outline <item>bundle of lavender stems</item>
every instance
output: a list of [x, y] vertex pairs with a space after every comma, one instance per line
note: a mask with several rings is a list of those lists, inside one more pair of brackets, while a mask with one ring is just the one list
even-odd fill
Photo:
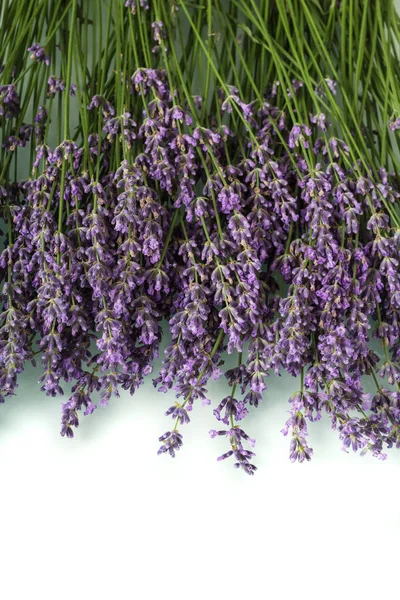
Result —
[[[289, 417], [282, 432], [290, 437], [290, 460], [302, 462], [313, 455], [306, 436], [309, 422], [329, 418], [344, 448], [385, 458], [385, 448], [400, 447], [400, 157], [398, 145], [400, 124], [400, 22], [392, 0], [383, 3], [360, 0], [195, 0], [113, 0], [4, 0], [1, 11], [0, 84], [0, 202], [3, 227], [1, 255], [0, 401], [14, 395], [25, 365], [41, 363], [40, 389], [49, 396], [62, 396], [65, 383], [73, 392], [62, 404], [61, 435], [72, 438], [82, 414], [89, 415], [124, 389], [133, 394], [149, 375], [158, 391], [167, 393], [169, 428], [160, 438], [160, 452], [176, 456], [194, 405], [206, 405], [217, 418], [210, 436], [226, 436], [226, 451], [218, 460], [232, 457], [234, 466], [254, 474], [254, 441], [245, 430], [245, 416], [268, 398], [267, 377], [287, 373], [298, 378], [298, 390], [289, 400]], [[226, 396], [212, 403], [207, 391], [208, 381], [222, 377], [226, 380]], [[160, 373], [152, 372], [164, 333], [168, 340]], [[224, 371], [224, 354], [232, 354], [235, 367]], [[374, 394], [364, 391], [372, 380]]]

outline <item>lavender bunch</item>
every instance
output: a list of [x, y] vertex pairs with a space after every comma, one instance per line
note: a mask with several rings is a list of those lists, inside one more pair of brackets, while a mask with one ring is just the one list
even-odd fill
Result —
[[[50, 396], [63, 396], [65, 382], [72, 386], [71, 396], [62, 404], [61, 434], [72, 438], [82, 409], [85, 415], [106, 404], [123, 389], [133, 393], [153, 371], [153, 361], [158, 357], [164, 321], [171, 334], [160, 373], [153, 379], [155, 387], [177, 399], [166, 411], [173, 425], [161, 436], [159, 453], [174, 456], [183, 444], [182, 426], [189, 423], [195, 402], [210, 407], [219, 425], [209, 435], [227, 437], [227, 450], [218, 460], [233, 458], [235, 467], [253, 475], [254, 441], [244, 429], [243, 419], [268, 396], [267, 377], [285, 372], [299, 378], [299, 390], [293, 395], [283, 434], [290, 434], [290, 460], [309, 461], [313, 452], [307, 440], [309, 424], [327, 414], [344, 448], [385, 458], [385, 448], [400, 445], [400, 356], [399, 183], [397, 175], [398, 63], [393, 47], [398, 37], [398, 18], [390, 1], [375, 20], [369, 3], [352, 2], [352, 27], [359, 16], [362, 29], [345, 28], [347, 4], [305, 2], [298, 8], [291, 2], [183, 2], [118, 2], [115, 6], [71, 0], [63, 4], [61, 15], [29, 1], [25, 10], [16, 2], [9, 32], [3, 24], [5, 43], [0, 53], [0, 121], [3, 129], [0, 162], [0, 204], [6, 228], [0, 262], [2, 305], [0, 329], [0, 361], [1, 401], [14, 394], [26, 362], [41, 357], [41, 389]], [[225, 376], [228, 393], [214, 406], [207, 391], [209, 380]], [[384, 358], [381, 362], [370, 346], [372, 337], [380, 341]], [[224, 353], [233, 354], [236, 366], [224, 371]], [[376, 394], [365, 393], [365, 375], [374, 381]], [[379, 70], [383, 61], [387, 66], [385, 81]]]
[[[246, 143], [234, 152], [236, 162], [232, 161], [227, 137], [222, 148], [216, 145], [219, 128], [211, 128], [202, 149], [210, 164], [204, 164], [204, 195], [195, 199], [187, 214], [189, 222], [200, 221], [205, 237], [199, 242], [191, 242], [188, 262], [202, 266], [200, 276], [203, 283], [208, 275], [202, 269], [210, 262], [213, 267], [209, 285], [202, 298], [214, 299], [224, 336], [221, 342], [228, 353], [238, 352], [238, 367], [227, 375], [233, 392], [214, 410], [216, 418], [231, 427], [246, 416], [248, 404], [257, 406], [266, 387], [265, 378], [272, 369], [278, 374], [284, 369], [301, 380], [300, 390], [291, 400], [291, 415], [283, 431], [292, 433], [290, 455], [292, 460], [309, 460], [313, 452], [307, 443], [307, 421], [320, 419], [323, 408], [328, 413], [345, 449], [349, 447], [384, 458], [383, 447], [397, 443], [398, 417], [375, 409], [377, 405], [363, 390], [361, 376], [370, 374], [376, 383], [378, 397], [384, 388], [377, 380], [390, 372], [390, 382], [398, 384], [397, 351], [387, 339], [382, 341], [386, 359], [383, 366], [378, 367], [378, 358], [368, 346], [370, 319], [377, 320], [376, 336], [381, 330], [381, 292], [385, 285], [380, 276], [374, 294], [370, 281], [384, 259], [390, 272], [385, 295], [392, 297], [398, 293], [398, 213], [389, 206], [398, 202], [397, 179], [382, 167], [376, 172], [356, 147], [350, 148], [333, 130], [320, 106], [330, 102], [332, 118], [337, 112], [335, 82], [327, 76], [307, 99], [308, 116], [301, 98], [304, 83], [296, 80], [276, 81], [263, 98], [247, 70], [247, 74], [258, 98], [249, 104], [239, 95], [240, 77], [236, 72], [237, 88], [225, 84], [187, 9], [182, 7], [203, 51], [213, 68], [221, 90], [217, 95], [217, 124], [222, 128], [222, 113], [234, 114], [246, 127]], [[195, 318], [193, 303], [186, 301], [186, 310], [178, 312], [170, 322], [173, 341], [167, 352], [166, 368], [156, 383], [162, 382], [162, 390], [174, 386], [181, 397], [181, 379], [185, 380], [187, 355], [182, 340], [204, 337], [207, 314], [203, 307], [195, 328], [185, 328], [185, 320]], [[177, 425], [189, 422], [184, 407], [190, 402], [197, 383], [189, 369], [191, 378], [189, 391], [184, 400], [166, 412], [176, 420], [172, 435], [176, 435]], [[274, 293], [278, 287], [275, 277], [278, 271], [288, 283], [288, 295], [279, 300]], [[230, 438], [232, 448], [221, 459], [235, 454], [239, 438], [230, 429], [217, 432]], [[254, 473], [247, 465], [252, 452], [234, 464]], [[284, 109], [277, 105], [279, 93], [287, 84]], [[234, 400], [237, 384], [241, 384], [242, 400]], [[183, 374], [176, 370], [177, 352], [183, 365]], [[243, 365], [242, 352], [244, 343], [248, 344], [247, 360]], [[174, 52], [176, 72], [180, 75], [181, 88], [186, 91]], [[382, 210], [387, 211], [381, 226], [375, 227]], [[161, 452], [171, 450], [164, 434]], [[280, 59], [271, 51], [275, 67], [280, 71]], [[397, 406], [398, 393], [385, 391]], [[394, 250], [388, 258], [381, 244]], [[197, 396], [208, 402], [203, 387]], [[203, 249], [202, 256], [195, 256], [193, 248]], [[397, 317], [392, 344], [397, 334]]]

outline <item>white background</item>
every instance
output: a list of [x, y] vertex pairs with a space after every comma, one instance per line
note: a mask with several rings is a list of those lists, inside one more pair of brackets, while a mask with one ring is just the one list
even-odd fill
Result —
[[[223, 438], [209, 439], [208, 430], [217, 424], [208, 406], [194, 408], [191, 423], [185, 427], [185, 445], [174, 460], [157, 454], [157, 437], [169, 427], [169, 419], [162, 415], [174, 398], [154, 391], [149, 381], [133, 398], [126, 394], [83, 420], [74, 440], [59, 437], [60, 401], [40, 394], [36, 380], [39, 372], [30, 369], [21, 380], [18, 395], [0, 407], [0, 470], [1, 474], [0, 589], [6, 600], [31, 598], [52, 599], [153, 599], [242, 598], [263, 599], [363, 599], [397, 597], [399, 533], [400, 451], [393, 451], [386, 462], [342, 452], [336, 433], [330, 430], [328, 421], [314, 424], [309, 433], [316, 457], [309, 464], [290, 464], [288, 457], [288, 440], [279, 432], [287, 416], [286, 400], [298, 385], [291, 377], [271, 378], [263, 404], [245, 419], [247, 432], [258, 439], [256, 445], [258, 470], [253, 478], [233, 469], [231, 461], [216, 463], [216, 456], [228, 449]], [[227, 392], [223, 381], [212, 384], [211, 396], [216, 404]]]
[[[287, 399], [299, 385], [292, 378], [270, 379], [263, 405], [245, 419], [246, 429], [256, 442], [258, 472], [252, 478], [233, 469], [231, 462], [217, 463], [215, 457], [228, 449], [223, 439], [210, 440], [207, 431], [217, 425], [210, 408], [195, 407], [190, 424], [183, 430], [185, 443], [175, 460], [157, 454], [157, 437], [169, 428], [170, 420], [162, 415], [175, 398], [155, 392], [150, 381], [132, 398], [124, 393], [106, 409], [99, 408], [91, 417], [83, 418], [74, 441], [59, 437], [60, 400], [44, 397], [36, 381], [40, 372], [29, 368], [21, 380], [17, 395], [0, 408], [0, 595], [6, 600], [114, 599], [119, 600], [246, 598], [280, 600], [367, 600], [399, 597], [398, 579], [400, 527], [400, 451], [391, 451], [386, 462], [342, 452], [337, 437], [326, 420], [309, 428], [314, 457], [310, 464], [290, 464], [288, 457], [289, 440], [280, 433], [287, 415]], [[224, 381], [213, 383], [211, 396], [215, 405], [228, 393]]]

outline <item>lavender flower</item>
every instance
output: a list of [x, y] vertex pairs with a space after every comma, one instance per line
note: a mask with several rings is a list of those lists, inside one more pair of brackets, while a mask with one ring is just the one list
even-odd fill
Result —
[[30, 52], [30, 58], [36, 62], [40, 63], [43, 62], [48, 66], [50, 65], [50, 58], [46, 53], [46, 51], [44, 47], [37, 43], [35, 43], [30, 47], [28, 48], [28, 52]]

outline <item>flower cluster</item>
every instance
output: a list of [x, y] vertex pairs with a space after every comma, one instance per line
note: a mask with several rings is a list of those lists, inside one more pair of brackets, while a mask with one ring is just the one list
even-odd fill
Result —
[[[163, 322], [168, 322], [169, 339], [160, 373], [152, 380], [158, 391], [175, 394], [177, 400], [165, 413], [174, 423], [160, 438], [160, 452], [174, 456], [183, 444], [182, 430], [196, 402], [209, 407], [224, 429], [210, 431], [211, 437], [224, 436], [229, 448], [218, 460], [233, 458], [235, 467], [253, 475], [254, 440], [243, 430], [245, 418], [267, 396], [267, 377], [285, 372], [299, 378], [299, 389], [290, 399], [289, 417], [282, 432], [290, 437], [290, 460], [302, 462], [314, 454], [308, 443], [308, 425], [327, 415], [344, 448], [385, 458], [385, 448], [400, 445], [400, 227], [398, 179], [386, 165], [375, 166], [356, 156], [349, 140], [343, 140], [320, 107], [338, 89], [334, 81], [326, 77], [308, 98], [308, 115], [302, 108], [308, 82], [279, 80], [248, 101], [238, 86], [220, 83], [212, 104], [173, 85], [171, 59], [178, 74], [181, 67], [172, 48], [167, 52], [169, 32], [161, 15], [144, 1], [126, 2], [127, 31], [147, 23], [146, 31], [157, 65], [137, 66], [131, 71], [119, 64], [110, 85], [102, 80], [102, 57], [95, 74], [100, 76], [89, 90], [71, 81], [72, 52], [68, 52], [67, 67], [59, 76], [50, 75], [48, 50], [36, 43], [28, 48], [36, 78], [41, 68], [47, 87], [31, 121], [25, 121], [24, 106], [13, 79], [0, 87], [0, 121], [3, 125], [4, 178], [0, 182], [0, 205], [7, 227], [0, 263], [2, 310], [0, 317], [0, 400], [14, 394], [25, 363], [41, 355], [41, 390], [49, 396], [62, 395], [65, 383], [72, 383], [71, 397], [62, 405], [61, 435], [73, 437], [81, 409], [89, 416], [99, 403], [104, 406], [123, 389], [133, 393], [153, 371], [163, 333]], [[78, 136], [69, 134], [69, 118], [64, 119], [64, 133], [55, 145], [50, 143], [52, 103], [57, 96], [66, 110], [75, 101], [80, 115]], [[31, 145], [31, 172], [26, 179], [13, 179], [10, 167], [15, 153]], [[225, 376], [229, 392], [216, 407], [207, 393], [208, 381]], [[223, 372], [223, 354], [235, 354], [237, 366]], [[373, 337], [381, 343], [383, 363], [370, 346]], [[377, 392], [366, 394], [363, 377], [372, 379]]]

